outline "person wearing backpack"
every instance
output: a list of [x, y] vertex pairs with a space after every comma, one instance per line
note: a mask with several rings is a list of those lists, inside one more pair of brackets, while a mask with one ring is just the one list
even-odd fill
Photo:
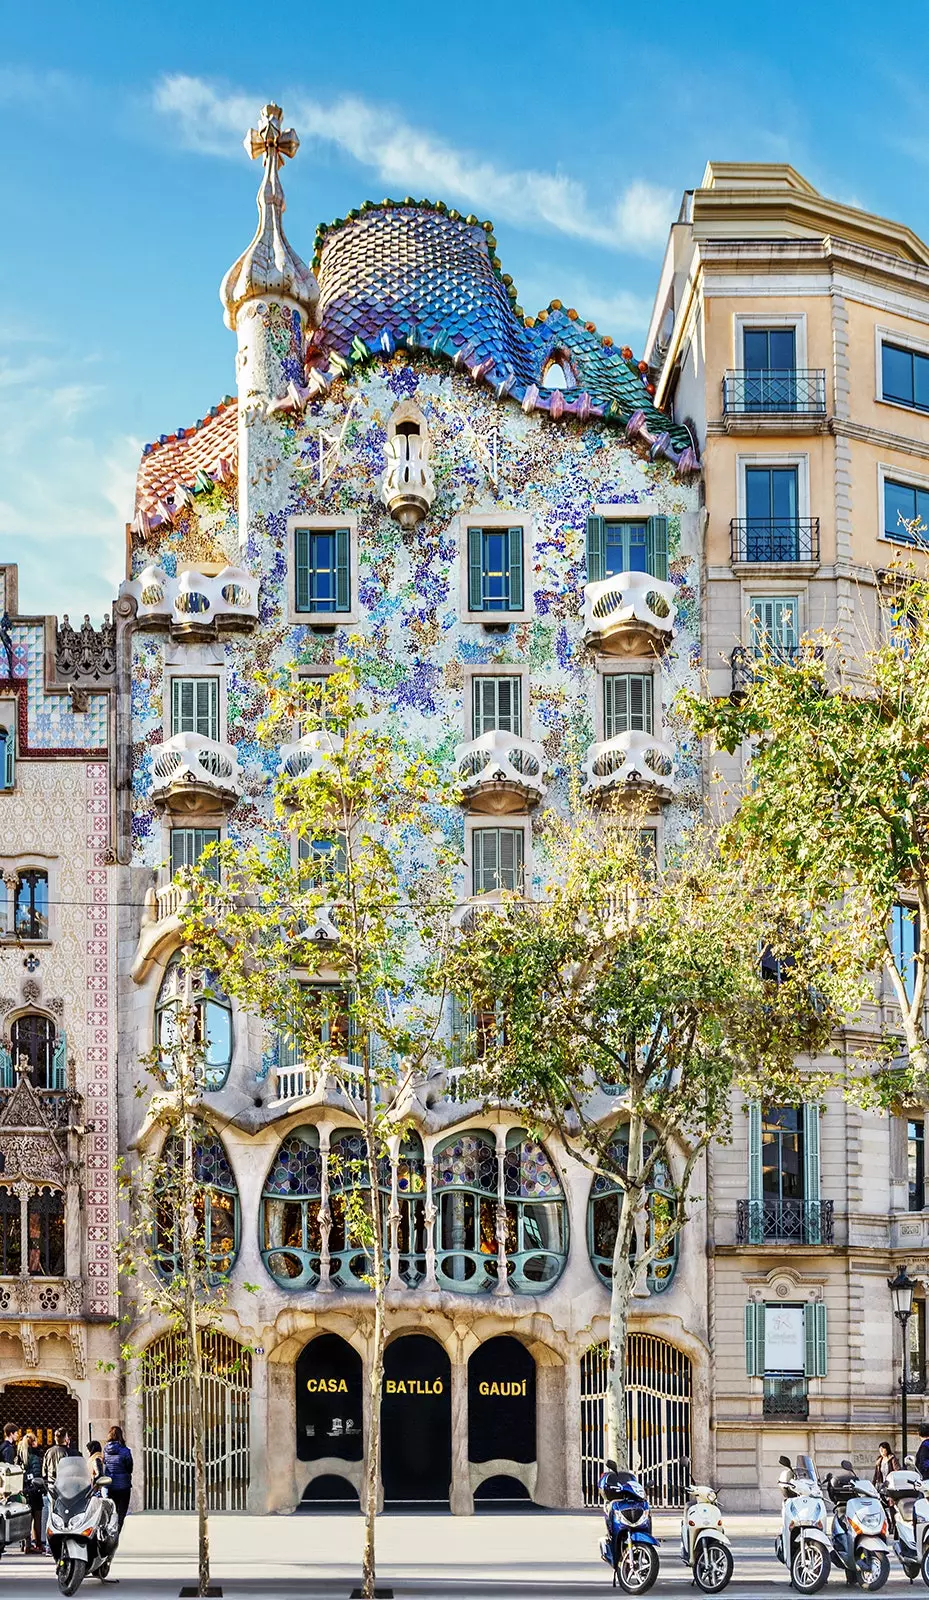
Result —
[[41, 1554], [43, 1550], [42, 1531], [44, 1496], [41, 1490], [34, 1487], [35, 1480], [41, 1479], [43, 1459], [36, 1433], [28, 1428], [20, 1441], [17, 1453], [17, 1460], [24, 1473], [24, 1492], [32, 1517], [33, 1541], [23, 1540], [23, 1550], [24, 1554]]
[[133, 1460], [131, 1452], [126, 1445], [123, 1430], [117, 1425], [109, 1430], [103, 1453], [105, 1475], [110, 1478], [109, 1495], [116, 1507], [120, 1534], [128, 1511], [132, 1485]]

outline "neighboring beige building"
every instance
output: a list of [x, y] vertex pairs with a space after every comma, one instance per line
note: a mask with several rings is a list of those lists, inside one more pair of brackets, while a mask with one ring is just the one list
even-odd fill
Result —
[[[739, 694], [761, 639], [787, 654], [819, 629], [838, 631], [853, 658], [876, 628], [877, 585], [897, 554], [910, 555], [900, 518], [929, 520], [929, 248], [907, 228], [824, 199], [790, 166], [710, 163], [700, 188], [686, 195], [670, 237], [645, 351], [656, 380], [656, 401], [691, 429], [704, 466], [703, 660], [708, 687], [715, 695]], [[929, 1277], [922, 1123], [864, 1115], [835, 1098], [817, 1112], [736, 1107], [734, 1143], [714, 1151], [710, 1174], [709, 1235], [715, 1480], [730, 1507], [776, 1503], [777, 1455], [811, 1448], [825, 1469], [847, 1453], [869, 1460], [882, 1436], [899, 1439], [901, 1350], [886, 1279], [904, 1261], [914, 1276]], [[910, 1441], [926, 1409], [925, 1301], [918, 1297], [911, 1322]], [[741, 781], [740, 760], [714, 759], [705, 767], [709, 804]]]

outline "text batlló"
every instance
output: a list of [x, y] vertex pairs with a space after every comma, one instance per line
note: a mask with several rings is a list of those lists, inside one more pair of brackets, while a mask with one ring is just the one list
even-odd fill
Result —
[[481, 1396], [504, 1397], [527, 1396], [527, 1380], [500, 1381], [481, 1381], [478, 1386], [478, 1391]]
[[444, 1390], [443, 1380], [418, 1380], [414, 1379], [400, 1380], [386, 1379], [385, 1384], [385, 1393], [392, 1395], [419, 1395], [426, 1396], [441, 1395]]

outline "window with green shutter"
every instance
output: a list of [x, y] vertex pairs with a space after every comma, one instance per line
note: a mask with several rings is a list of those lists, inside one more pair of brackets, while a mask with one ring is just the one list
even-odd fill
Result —
[[300, 877], [302, 887], [307, 890], [320, 890], [337, 881], [341, 884], [347, 869], [347, 855], [345, 834], [340, 833], [326, 837], [309, 837], [301, 836], [298, 840], [298, 859], [300, 863]]
[[15, 787], [15, 730], [12, 725], [8, 727], [0, 726], [0, 789], [11, 790]]
[[664, 581], [668, 579], [668, 518], [657, 516], [642, 520], [613, 520], [592, 516], [587, 521], [586, 549], [587, 553], [587, 582], [592, 583], [624, 573], [642, 572]]
[[472, 866], [473, 894], [478, 895], [501, 890], [522, 892], [524, 869], [524, 836], [522, 828], [476, 828], [472, 835]]
[[519, 611], [524, 609], [524, 567], [523, 528], [468, 528], [468, 609], [472, 612], [493, 613]]
[[219, 739], [219, 679], [215, 677], [194, 677], [188, 678], [174, 677], [171, 682], [171, 736], [187, 732], [199, 734], [215, 741]]
[[604, 676], [603, 682], [604, 696], [604, 739], [610, 740], [622, 733], [633, 731], [653, 732], [653, 680], [650, 674], [634, 673], [610, 674]]
[[521, 679], [517, 676], [490, 675], [472, 678], [472, 726], [474, 739], [492, 730], [503, 730], [520, 736], [522, 732], [521, 703]]
[[295, 608], [297, 612], [322, 614], [348, 612], [351, 608], [350, 529], [297, 528], [295, 532]]
[[779, 659], [791, 660], [796, 653], [799, 645], [799, 597], [795, 595], [768, 595], [752, 597], [749, 602], [752, 649], [757, 653], [769, 653]]
[[[196, 866], [207, 845], [220, 842], [220, 830], [211, 828], [173, 828], [170, 835], [170, 869], [172, 877], [182, 868]], [[219, 862], [212, 859], [209, 865], [209, 875], [219, 882]]]

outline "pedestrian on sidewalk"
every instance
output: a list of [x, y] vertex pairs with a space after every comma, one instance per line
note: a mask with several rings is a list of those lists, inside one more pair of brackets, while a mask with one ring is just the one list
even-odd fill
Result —
[[109, 1431], [103, 1453], [105, 1474], [111, 1479], [109, 1493], [116, 1506], [120, 1534], [128, 1511], [132, 1485], [133, 1460], [131, 1452], [126, 1445], [123, 1430], [118, 1426], [114, 1426]]
[[924, 1423], [920, 1430], [922, 1436], [921, 1441], [916, 1453], [916, 1469], [922, 1478], [929, 1478], [929, 1423]]
[[884, 1441], [879, 1444], [878, 1453], [872, 1480], [873, 1485], [880, 1489], [884, 1484], [889, 1474], [899, 1470], [899, 1463], [888, 1442]]
[[47, 1539], [48, 1519], [51, 1508], [51, 1487], [56, 1481], [59, 1462], [70, 1454], [70, 1436], [67, 1429], [61, 1428], [55, 1430], [53, 1445], [46, 1450], [42, 1467], [42, 1474], [49, 1489], [44, 1498], [42, 1525], [42, 1553], [51, 1554]]
[[92, 1484], [104, 1473], [103, 1448], [99, 1441], [91, 1439], [86, 1446], [91, 1475]]
[[4, 1425], [2, 1445], [0, 1443], [0, 1464], [13, 1465], [16, 1461], [18, 1444], [20, 1437], [20, 1430], [16, 1424], [9, 1422]]
[[41, 1479], [42, 1469], [42, 1456], [36, 1434], [32, 1429], [27, 1429], [18, 1446], [17, 1459], [24, 1472], [24, 1492], [32, 1517], [32, 1541], [24, 1540], [22, 1549], [25, 1554], [40, 1554], [42, 1550], [42, 1522], [44, 1499], [43, 1492], [34, 1486], [36, 1479]]

